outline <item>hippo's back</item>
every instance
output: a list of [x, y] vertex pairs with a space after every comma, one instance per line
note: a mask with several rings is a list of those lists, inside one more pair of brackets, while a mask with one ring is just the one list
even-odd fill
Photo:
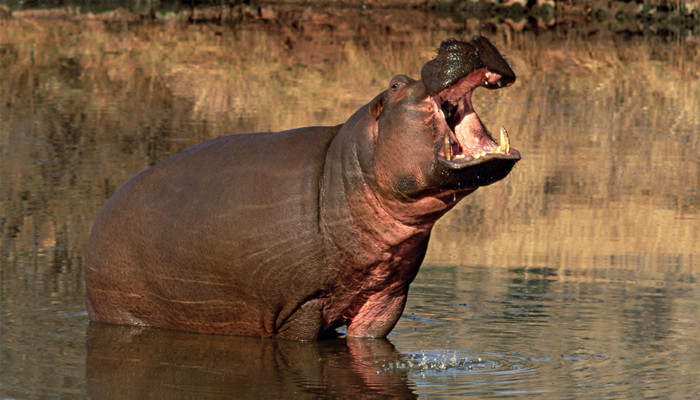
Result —
[[[273, 335], [281, 318], [288, 314], [310, 294], [324, 289], [328, 278], [317, 267], [325, 258], [318, 226], [319, 186], [328, 147], [339, 127], [315, 127], [283, 132], [228, 136], [209, 141], [170, 158], [139, 174], [120, 189], [108, 200], [95, 221], [86, 251], [86, 297], [90, 320], [110, 323], [143, 325], [190, 331], [232, 334]], [[285, 290], [292, 285], [296, 290]]]

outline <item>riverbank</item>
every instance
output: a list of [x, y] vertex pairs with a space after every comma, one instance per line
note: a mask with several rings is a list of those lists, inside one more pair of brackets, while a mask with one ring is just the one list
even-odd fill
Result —
[[[398, 72], [415, 76], [443, 38], [486, 34], [511, 62], [519, 80], [509, 90], [475, 94], [475, 106], [487, 125], [496, 130], [502, 123], [513, 133], [514, 145], [526, 153], [543, 149], [587, 160], [578, 170], [560, 169], [555, 157], [522, 164], [509, 182], [536, 189], [512, 213], [524, 207], [546, 209], [549, 194], [593, 212], [603, 203], [631, 194], [649, 199], [653, 207], [629, 208], [624, 216], [625, 235], [635, 236], [639, 214], [650, 220], [696, 211], [700, 206], [692, 188], [697, 184], [697, 171], [692, 164], [678, 164], [649, 173], [648, 159], [663, 162], [671, 155], [691, 160], [698, 145], [696, 130], [700, 105], [700, 54], [697, 43], [689, 39], [612, 35], [586, 36], [552, 31], [536, 33], [441, 22], [437, 17], [420, 19], [425, 28], [413, 29], [414, 10], [397, 11], [394, 15], [371, 12], [365, 17], [352, 19], [343, 11], [326, 10], [323, 19], [314, 11], [291, 13], [267, 23], [264, 11], [236, 25], [143, 18], [126, 12], [120, 19], [81, 15], [52, 18], [14, 17], [0, 22], [1, 149], [0, 176], [3, 186], [0, 210], [4, 257], [50, 251], [62, 259], [80, 258], [92, 219], [105, 199], [132, 175], [179, 151], [213, 137], [229, 134], [342, 123], [352, 112], [386, 88], [387, 81]], [[651, 246], [684, 253], [696, 242], [691, 231], [682, 242], [674, 239], [675, 226], [661, 221], [648, 227], [655, 232], [635, 246], [641, 249]], [[601, 246], [598, 234], [611, 229], [605, 218], [596, 218], [602, 225], [589, 225], [585, 235], [591, 246]], [[556, 218], [536, 226], [542, 231], [566, 229], [568, 219]], [[500, 200], [483, 206], [489, 216], [511, 211]], [[480, 254], [499, 257], [498, 240], [485, 241]], [[491, 238], [486, 225], [469, 228]], [[648, 126], [665, 133], [649, 137]], [[610, 181], [624, 180], [625, 185], [609, 185]], [[446, 220], [462, 218], [453, 212]]]
[[530, 2], [522, 0], [480, 0], [476, 1], [412, 0], [408, 1], [388, 0], [347, 0], [340, 2], [284, 0], [280, 1], [227, 2], [199, 1], [195, 7], [172, 1], [146, 2], [101, 2], [98, 7], [89, 2], [75, 1], [61, 8], [41, 7], [41, 2], [33, 3], [28, 9], [24, 3], [11, 1], [5, 6], [0, 6], [0, 19], [22, 18], [64, 19], [132, 23], [141, 21], [170, 20], [185, 23], [212, 23], [232, 26], [255, 24], [287, 26], [300, 23], [328, 25], [343, 30], [343, 21], [365, 20], [367, 24], [391, 30], [409, 29], [414, 30], [437, 26], [456, 28], [476, 24], [493, 29], [540, 32], [545, 30], [572, 31], [585, 35], [602, 34], [687, 37], [696, 38], [700, 35], [700, 0], [648, 0], [642, 3], [597, 0], [591, 1], [573, 0], [569, 1], [541, 0]]

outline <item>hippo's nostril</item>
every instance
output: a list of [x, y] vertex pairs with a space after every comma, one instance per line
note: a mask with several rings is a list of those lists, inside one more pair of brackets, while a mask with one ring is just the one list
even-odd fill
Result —
[[428, 92], [431, 96], [454, 84], [466, 76], [479, 69], [486, 69], [488, 73], [484, 80], [477, 83], [491, 89], [509, 86], [515, 81], [515, 75], [507, 62], [489, 40], [480, 36], [474, 36], [471, 41], [467, 43], [452, 39], [445, 40], [441, 45], [435, 58], [424, 65], [421, 71], [421, 78]]

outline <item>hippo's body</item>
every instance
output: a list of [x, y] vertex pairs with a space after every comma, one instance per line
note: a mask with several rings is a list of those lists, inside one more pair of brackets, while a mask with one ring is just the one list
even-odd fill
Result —
[[[195, 332], [314, 340], [333, 333], [336, 327], [347, 323], [347, 336], [382, 337], [388, 334], [402, 313], [408, 289], [422, 261], [433, 223], [467, 194], [506, 176], [519, 157], [502, 131], [499, 145], [490, 137], [471, 107], [471, 93], [477, 86], [508, 86], [515, 76], [491, 43], [478, 36], [470, 42], [444, 41], [437, 58], [424, 66], [422, 82], [397, 75], [388, 89], [352, 115], [346, 123], [333, 127], [310, 127], [281, 132], [226, 136], [211, 140], [172, 157], [139, 174], [113, 195], [97, 216], [86, 250], [87, 308], [91, 321], [148, 326]], [[467, 59], [454, 56], [472, 51]]]

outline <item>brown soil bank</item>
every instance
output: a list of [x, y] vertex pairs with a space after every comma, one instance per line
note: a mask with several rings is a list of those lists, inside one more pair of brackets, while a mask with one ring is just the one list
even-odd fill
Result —
[[548, 30], [573, 31], [587, 35], [601, 33], [697, 37], [700, 32], [700, 0], [647, 0], [642, 3], [624, 1], [580, 0], [557, 1], [553, 0], [483, 0], [474, 1], [456, 0], [449, 1], [437, 0], [347, 0], [339, 2], [324, 1], [312, 2], [296, 0], [276, 1], [196, 1], [194, 6], [183, 6], [184, 2], [161, 1], [152, 6], [145, 7], [139, 2], [117, 2], [111, 10], [108, 6], [100, 10], [91, 10], [89, 6], [78, 1], [61, 9], [22, 9], [21, 5], [0, 6], [0, 20], [11, 18], [57, 18], [94, 19], [124, 23], [153, 20], [171, 20], [192, 23], [210, 23], [239, 26], [262, 25], [268, 29], [276, 27], [303, 31], [307, 34], [327, 30], [332, 31], [336, 37], [369, 33], [392, 34], [438, 27], [459, 30], [474, 24], [494, 30], [508, 29], [514, 31], [530, 30], [537, 31]]

